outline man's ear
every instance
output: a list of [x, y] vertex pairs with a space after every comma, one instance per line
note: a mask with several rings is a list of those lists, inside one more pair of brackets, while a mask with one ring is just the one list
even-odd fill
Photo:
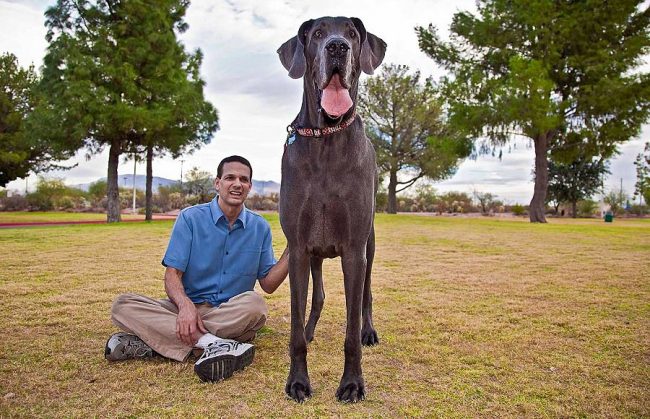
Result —
[[368, 75], [372, 75], [375, 69], [380, 65], [384, 58], [387, 45], [382, 39], [366, 31], [365, 27], [360, 19], [352, 17], [351, 19], [357, 30], [360, 34], [361, 49], [360, 58], [359, 57], [361, 70]]
[[306, 41], [306, 35], [309, 31], [313, 23], [313, 20], [308, 20], [303, 23], [298, 30], [298, 34], [287, 41], [277, 50], [280, 59], [283, 65], [288, 71], [291, 78], [297, 79], [304, 76], [306, 69], [306, 59], [304, 53], [304, 48]]

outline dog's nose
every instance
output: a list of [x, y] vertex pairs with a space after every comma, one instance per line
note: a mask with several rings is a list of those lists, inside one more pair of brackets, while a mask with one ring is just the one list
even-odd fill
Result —
[[335, 39], [329, 42], [326, 46], [328, 53], [333, 57], [342, 57], [346, 55], [350, 47], [344, 40]]

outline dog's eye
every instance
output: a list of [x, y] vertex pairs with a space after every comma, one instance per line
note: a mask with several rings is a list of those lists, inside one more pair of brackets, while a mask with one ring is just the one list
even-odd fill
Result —
[[320, 30], [316, 30], [314, 34], [314, 37], [317, 38], [321, 38], [322, 36], [322, 31]]
[[353, 30], [350, 31], [350, 36], [351, 38], [355, 38], [356, 36], [356, 32]]

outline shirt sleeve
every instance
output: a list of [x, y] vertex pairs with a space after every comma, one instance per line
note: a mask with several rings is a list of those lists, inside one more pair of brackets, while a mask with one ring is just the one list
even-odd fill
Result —
[[270, 229], [267, 226], [267, 230], [263, 241], [261, 253], [260, 258], [259, 269], [257, 275], [258, 278], [263, 278], [267, 276], [270, 270], [277, 262], [274, 256], [272, 245], [272, 237]]
[[173, 228], [167, 249], [162, 261], [162, 265], [166, 267], [171, 267], [185, 273], [187, 267], [191, 250], [192, 240], [193, 235], [191, 226], [187, 221], [183, 212], [181, 212], [177, 218]]

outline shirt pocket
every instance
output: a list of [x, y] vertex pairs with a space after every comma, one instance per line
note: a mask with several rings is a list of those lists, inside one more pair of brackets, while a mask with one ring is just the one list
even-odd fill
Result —
[[256, 277], [259, 268], [259, 264], [261, 251], [259, 248], [251, 248], [247, 247], [240, 250], [238, 257], [237, 265], [241, 274], [247, 276], [251, 276]]

